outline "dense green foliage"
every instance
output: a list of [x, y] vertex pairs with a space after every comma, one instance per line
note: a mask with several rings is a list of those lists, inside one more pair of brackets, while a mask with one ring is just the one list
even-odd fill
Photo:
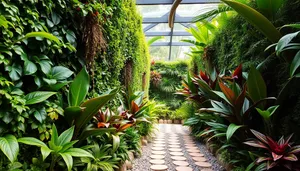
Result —
[[[135, 0], [118, 0], [92, 1], [88, 0], [74, 1], [67, 0], [55, 1], [15, 1], [5, 0], [0, 2], [0, 133], [0, 168], [10, 170], [60, 170], [66, 167], [69, 171], [73, 167], [79, 170], [90, 170], [94, 168], [102, 170], [112, 170], [128, 158], [127, 151], [139, 148], [139, 142], [140, 134], [136, 135], [136, 128], [132, 118], [123, 119], [127, 124], [116, 132], [112, 132], [116, 127], [105, 128], [91, 124], [95, 114], [105, 105], [115, 110], [124, 100], [119, 89], [129, 89], [129, 93], [136, 91], [144, 91], [148, 94], [150, 71], [150, 63], [147, 44], [142, 31], [141, 18], [136, 9]], [[132, 145], [132, 149], [126, 146], [126, 138], [130, 138], [134, 135], [136, 140]], [[119, 133], [132, 126], [127, 136], [119, 137]], [[87, 149], [81, 146], [92, 145], [98, 142], [102, 145]], [[28, 144], [41, 147], [42, 155], [36, 147], [30, 147], [23, 144]], [[100, 95], [107, 91], [113, 89], [110, 94]], [[146, 132], [151, 132], [151, 128], [147, 128]], [[59, 137], [57, 132], [64, 132]], [[51, 152], [52, 158], [47, 157]], [[131, 61], [132, 65], [126, 66]], [[85, 158], [84, 162], [79, 159]], [[101, 135], [106, 132], [106, 136]]]
[[[243, 170], [251, 170], [259, 167], [270, 170], [293, 170], [299, 167], [297, 162], [299, 158], [298, 147], [288, 143], [289, 139], [281, 139], [278, 144], [289, 144], [288, 146], [283, 145], [279, 148], [277, 141], [283, 135], [287, 138], [290, 134], [294, 134], [292, 141], [299, 145], [300, 140], [299, 127], [299, 94], [297, 88], [299, 84], [298, 72], [299, 62], [299, 47], [295, 47], [299, 41], [299, 25], [281, 28], [285, 24], [299, 23], [299, 1], [274, 1], [270, 3], [285, 3], [282, 7], [272, 11], [273, 6], [266, 5], [264, 0], [251, 1], [248, 7], [254, 8], [246, 14], [239, 10], [246, 6], [230, 1], [229, 5], [239, 13], [228, 18], [226, 23], [216, 32], [212, 41], [208, 45], [210, 54], [207, 50], [197, 58], [192, 58], [192, 69], [194, 69], [200, 58], [201, 62], [206, 64], [200, 74], [193, 70], [197, 75], [186, 80], [185, 89], [180, 91], [188, 100], [193, 102], [199, 110], [191, 113], [189, 118], [185, 123], [192, 127], [192, 133], [206, 141], [210, 142], [221, 156], [225, 161], [234, 165]], [[283, 37], [275, 42], [271, 34], [265, 32], [266, 24], [257, 25], [258, 17], [250, 19], [257, 14], [259, 10], [279, 30]], [[269, 140], [266, 144], [268, 150], [251, 149], [243, 144], [248, 139], [262, 137], [262, 134], [267, 135]], [[266, 102], [255, 106], [256, 110], [251, 109], [247, 111], [246, 103], [252, 104], [267, 97], [277, 97], [271, 98]], [[283, 156], [291, 154], [285, 154], [291, 149], [297, 149], [291, 158], [275, 158], [272, 154]], [[256, 140], [245, 144], [255, 147], [265, 148]], [[217, 70], [211, 70], [208, 66], [213, 66]], [[266, 50], [269, 45], [279, 42]], [[188, 107], [185, 112], [189, 113]], [[231, 153], [235, 155], [224, 155]], [[238, 79], [245, 79], [245, 82]], [[237, 67], [241, 64], [242, 68]], [[247, 96], [243, 95], [246, 91]], [[239, 111], [241, 106], [243, 110]]]
[[[151, 83], [149, 94], [150, 92], [150, 98], [154, 98], [155, 100], [159, 102], [164, 103], [172, 110], [179, 108], [179, 107], [183, 101], [183, 98], [175, 94], [176, 90], [181, 87], [181, 81], [186, 75], [186, 73], [188, 69], [188, 62], [183, 61], [165, 62], [160, 61], [156, 61], [152, 63], [151, 70], [151, 79], [150, 83]], [[156, 80], [156, 77], [160, 77], [161, 78], [157, 78], [159, 80]]]

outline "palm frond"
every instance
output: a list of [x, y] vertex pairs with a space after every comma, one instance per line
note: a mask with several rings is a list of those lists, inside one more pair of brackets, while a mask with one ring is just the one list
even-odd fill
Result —
[[149, 40], [148, 41], [147, 43], [149, 46], [155, 42], [161, 39], [164, 39], [164, 36], [158, 36], [154, 37]]
[[193, 22], [197, 22], [202, 21], [205, 19], [211, 18], [209, 19], [211, 19], [215, 17], [219, 14], [225, 12], [232, 11], [234, 10], [230, 7], [226, 5], [220, 4], [222, 5], [219, 5], [217, 9], [213, 9], [209, 11], [199, 15], [193, 18]]

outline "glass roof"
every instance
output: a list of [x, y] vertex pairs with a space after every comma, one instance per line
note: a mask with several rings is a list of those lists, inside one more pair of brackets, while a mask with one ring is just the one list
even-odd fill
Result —
[[194, 26], [192, 19], [199, 14], [204, 13], [210, 10], [218, 7], [220, 0], [182, 0], [176, 11], [173, 28], [169, 28], [168, 21], [169, 12], [172, 6], [173, 0], [136, 0], [137, 5], [140, 12], [143, 17], [143, 26], [144, 32], [146, 36], [146, 40], [150, 39], [157, 36], [163, 36], [163, 38], [158, 40], [153, 43], [149, 49], [151, 57], [156, 60], [168, 60], [187, 59], [188, 55], [185, 54], [190, 51], [189, 47], [193, 45], [180, 41], [183, 39], [194, 39], [186, 30], [188, 28]]

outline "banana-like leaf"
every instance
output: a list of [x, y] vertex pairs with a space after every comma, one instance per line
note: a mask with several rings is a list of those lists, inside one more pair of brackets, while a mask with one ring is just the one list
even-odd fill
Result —
[[207, 45], [204, 43], [192, 40], [184, 39], [180, 41], [185, 42], [192, 44], [196, 46], [204, 47]]
[[[251, 66], [247, 81], [247, 84], [248, 92], [250, 96], [254, 103], [259, 101], [259, 100], [263, 99], [267, 97], [267, 90], [265, 82], [262, 77], [259, 71], [253, 66]], [[262, 104], [261, 106], [260, 104], [260, 108], [263, 108]]]
[[273, 20], [274, 20], [276, 15], [278, 12], [278, 11], [283, 5], [285, 1], [283, 0], [256, 0], [257, 7], [258, 7], [263, 14]]
[[76, 132], [78, 133], [79, 130], [83, 128], [82, 127], [88, 123], [99, 110], [104, 105], [110, 100], [113, 98], [114, 98], [118, 91], [118, 89], [115, 89], [105, 94], [95, 98], [90, 99], [83, 103], [80, 107], [85, 108], [83, 112], [76, 118], [75, 119]]
[[278, 42], [278, 41], [282, 36], [281, 34], [271, 22], [263, 15], [254, 9], [242, 3], [230, 0], [221, 0], [225, 3], [232, 8], [242, 16], [249, 22], [254, 26], [261, 32], [271, 41], [274, 43]]

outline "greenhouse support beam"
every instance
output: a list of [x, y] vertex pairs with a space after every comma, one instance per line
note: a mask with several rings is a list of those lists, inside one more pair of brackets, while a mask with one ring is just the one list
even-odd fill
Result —
[[[139, 5], [171, 5], [173, 4], [173, 0], [136, 0], [136, 4]], [[205, 4], [220, 3], [220, 0], [182, 0], [181, 4]]]
[[[159, 18], [154, 18], [156, 17], [152, 18], [150, 17], [148, 18], [143, 18], [143, 24], [147, 24], [162, 23], [168, 23], [168, 14], [170, 13], [168, 13]], [[178, 15], [176, 15], [174, 21], [174, 23], [192, 23], [193, 19], [193, 17], [182, 17]]]
[[[186, 42], [173, 42], [172, 41], [172, 46], [192, 46], [194, 45]], [[150, 45], [151, 46], [170, 46], [171, 44], [170, 42], [156, 42]]]
[[[167, 32], [159, 31], [156, 32], [154, 31], [150, 32], [145, 32], [145, 34], [147, 37], [162, 36], [171, 36], [172, 34], [171, 32]], [[173, 36], [193, 36], [189, 33], [184, 31], [174, 31], [173, 34]]]

